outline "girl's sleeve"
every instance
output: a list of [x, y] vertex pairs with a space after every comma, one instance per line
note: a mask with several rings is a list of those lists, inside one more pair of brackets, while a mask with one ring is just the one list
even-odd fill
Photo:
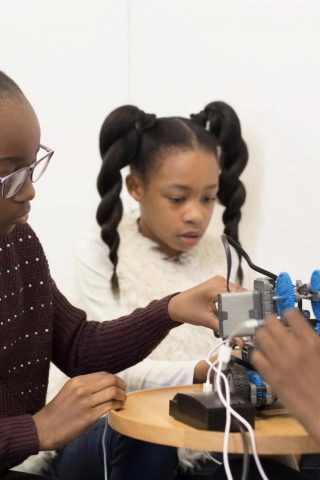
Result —
[[128, 313], [119, 303], [114, 297], [110, 285], [110, 280], [112, 273], [112, 265], [108, 256], [108, 248], [93, 234], [89, 233], [87, 237], [84, 238], [78, 243], [76, 251], [76, 285], [77, 295], [73, 303], [85, 311], [89, 320], [104, 321], [106, 317], [115, 318]]
[[0, 475], [8, 469], [20, 463], [29, 456], [39, 452], [39, 441], [35, 425], [31, 415], [20, 415], [22, 416], [0, 418]]

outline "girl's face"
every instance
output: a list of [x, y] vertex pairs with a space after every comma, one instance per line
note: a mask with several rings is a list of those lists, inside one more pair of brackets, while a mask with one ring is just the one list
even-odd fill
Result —
[[[38, 121], [33, 109], [25, 99], [18, 97], [12, 98], [0, 98], [0, 177], [4, 177], [22, 168], [32, 164], [36, 156], [40, 143], [40, 130]], [[10, 198], [6, 199], [0, 197], [0, 235], [6, 234], [13, 230], [15, 225], [25, 223], [28, 217], [28, 213], [30, 209], [30, 201], [34, 198], [35, 192], [30, 177], [27, 180], [17, 194]]]
[[148, 183], [144, 184], [137, 176], [130, 174], [127, 178], [127, 186], [130, 194], [139, 202], [141, 214], [139, 224], [141, 233], [155, 241], [163, 252], [169, 256], [175, 256], [190, 249], [198, 244], [205, 232], [211, 219], [218, 189], [219, 169], [217, 158], [214, 154], [202, 149], [180, 151], [170, 154], [160, 161], [150, 173]]

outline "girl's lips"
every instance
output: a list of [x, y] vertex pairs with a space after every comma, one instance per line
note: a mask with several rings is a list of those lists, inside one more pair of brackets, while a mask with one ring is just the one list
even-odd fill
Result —
[[201, 236], [200, 235], [196, 236], [182, 235], [178, 238], [180, 238], [182, 242], [183, 243], [187, 246], [192, 247], [190, 246], [195, 246], [199, 241], [201, 238]]

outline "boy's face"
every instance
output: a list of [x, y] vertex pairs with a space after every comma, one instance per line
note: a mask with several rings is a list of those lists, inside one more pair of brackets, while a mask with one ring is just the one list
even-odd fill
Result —
[[[7, 98], [0, 97], [0, 177], [4, 177], [22, 168], [30, 165], [34, 162], [40, 143], [40, 129], [37, 117], [27, 100], [19, 97]], [[18, 224], [25, 223], [30, 209], [30, 201], [34, 198], [35, 192], [29, 175], [27, 180], [18, 193], [12, 197], [7, 199], [0, 197], [0, 235], [9, 233]]]
[[170, 256], [174, 256], [192, 248], [200, 241], [208, 226], [212, 215], [218, 189], [219, 171], [218, 162], [214, 154], [202, 149], [180, 151], [170, 154], [163, 159], [150, 174], [147, 185], [143, 184], [138, 178], [131, 174], [126, 181], [130, 193], [140, 204], [141, 215], [140, 220], [140, 229], [143, 234], [155, 241], [163, 252]]

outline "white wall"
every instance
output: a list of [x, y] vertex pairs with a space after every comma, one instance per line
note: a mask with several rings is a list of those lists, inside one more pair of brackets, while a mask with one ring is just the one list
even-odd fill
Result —
[[128, 101], [158, 115], [183, 114], [198, 111], [211, 100], [223, 100], [231, 104], [239, 114], [250, 153], [250, 160], [243, 177], [248, 193], [241, 228], [242, 242], [254, 262], [277, 273], [286, 269], [294, 278], [308, 280], [313, 269], [320, 268], [317, 188], [320, 171], [318, 142], [320, 121], [320, 78], [319, 31], [320, 3], [316, 0], [181, 0], [54, 0], [0, 0], [0, 67], [17, 81], [35, 106], [42, 125], [42, 141], [56, 150], [50, 170], [37, 186], [37, 195], [30, 220], [44, 244], [54, 277], [65, 292], [71, 291], [73, 248], [80, 233], [94, 216], [98, 200], [95, 184], [100, 162], [98, 151], [98, 132], [104, 118], [111, 109]]

